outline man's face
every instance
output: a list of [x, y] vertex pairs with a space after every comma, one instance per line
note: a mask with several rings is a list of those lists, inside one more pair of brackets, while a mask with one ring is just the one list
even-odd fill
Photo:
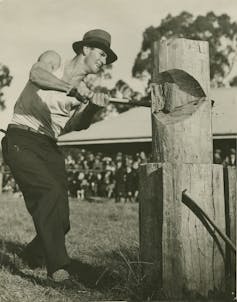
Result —
[[85, 62], [88, 68], [88, 72], [90, 73], [94, 73], [95, 74], [99, 72], [103, 66], [104, 65], [106, 64], [107, 54], [102, 50], [98, 48], [96, 48], [86, 47], [85, 54]]

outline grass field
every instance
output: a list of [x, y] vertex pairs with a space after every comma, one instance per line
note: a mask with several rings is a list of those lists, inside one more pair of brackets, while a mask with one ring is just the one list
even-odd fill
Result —
[[46, 302], [93, 301], [139, 299], [139, 282], [138, 243], [138, 204], [116, 204], [110, 200], [100, 203], [72, 200], [70, 201], [71, 217], [71, 230], [67, 236], [67, 246], [69, 254], [72, 258], [74, 275], [80, 283], [80, 288], [73, 290], [50, 287], [47, 281], [45, 269], [32, 270], [21, 262], [16, 254], [28, 242], [33, 238], [34, 234], [33, 224], [30, 216], [25, 209], [23, 199], [9, 195], [0, 195], [0, 202], [1, 206], [0, 219], [0, 302]]

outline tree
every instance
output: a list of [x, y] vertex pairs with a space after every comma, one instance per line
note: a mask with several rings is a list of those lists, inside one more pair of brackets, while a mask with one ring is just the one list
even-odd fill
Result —
[[10, 75], [10, 71], [8, 67], [7, 66], [0, 63], [0, 108], [2, 111], [5, 107], [5, 100], [3, 98], [3, 94], [2, 89], [6, 86], [10, 86], [10, 84], [12, 80], [12, 76]]
[[229, 16], [225, 14], [218, 16], [211, 12], [207, 13], [204, 17], [200, 15], [195, 18], [191, 13], [184, 12], [174, 17], [170, 14], [164, 19], [163, 19], [158, 27], [148, 27], [143, 34], [143, 40], [141, 49], [136, 58], [132, 71], [133, 76], [138, 78], [142, 76], [147, 72], [151, 75], [152, 67], [151, 48], [153, 40], [170, 39], [181, 37], [196, 40], [205, 40], [209, 42], [210, 58], [210, 71], [211, 83], [213, 87], [237, 85], [237, 22], [232, 22]]

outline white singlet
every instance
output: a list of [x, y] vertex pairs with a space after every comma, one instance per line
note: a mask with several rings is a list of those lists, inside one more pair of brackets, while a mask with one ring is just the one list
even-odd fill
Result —
[[[34, 84], [30, 81], [28, 81], [20, 96], [18, 98], [14, 107], [13, 118], [12, 116], [11, 124], [24, 125], [30, 127], [39, 132], [56, 139], [73, 113], [74, 109], [82, 105], [79, 101], [72, 97], [67, 97], [65, 93], [51, 90], [43, 90], [39, 88]], [[60, 79], [62, 78], [64, 70], [64, 64], [61, 65], [53, 74]]]

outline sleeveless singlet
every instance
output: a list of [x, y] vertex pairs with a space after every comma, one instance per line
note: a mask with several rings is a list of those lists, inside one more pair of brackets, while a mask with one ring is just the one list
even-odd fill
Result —
[[[65, 93], [51, 90], [43, 90], [39, 88], [34, 84], [29, 80], [22, 92], [18, 98], [14, 107], [13, 118], [12, 116], [11, 124], [24, 125], [32, 128], [37, 131], [50, 137], [54, 139], [57, 139], [65, 125], [73, 113], [74, 109], [79, 107], [82, 104], [73, 97], [67, 97]], [[53, 74], [60, 79], [62, 78], [64, 70], [64, 62]]]

